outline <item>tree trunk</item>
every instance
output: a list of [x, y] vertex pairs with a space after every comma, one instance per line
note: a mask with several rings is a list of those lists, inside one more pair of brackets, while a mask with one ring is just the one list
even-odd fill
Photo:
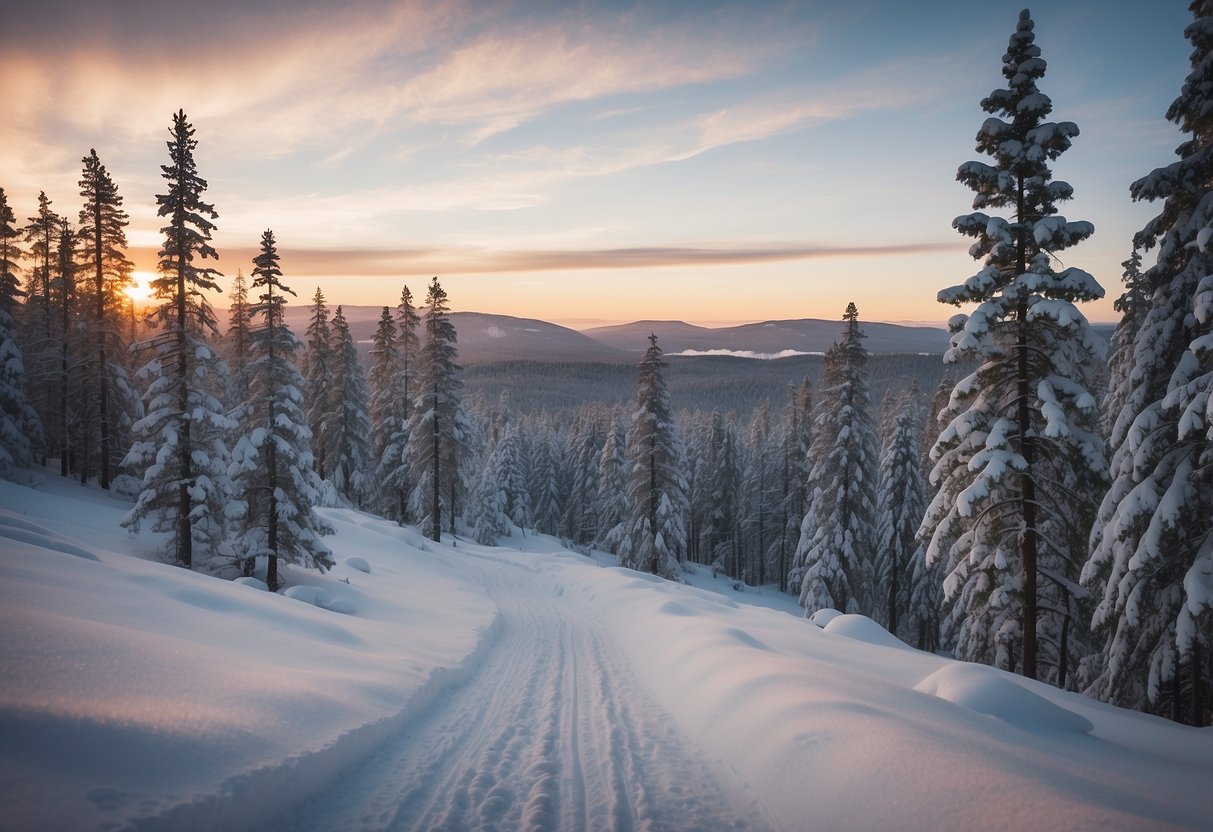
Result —
[[192, 478], [192, 454], [190, 430], [191, 424], [188, 410], [189, 402], [186, 314], [185, 259], [183, 253], [178, 255], [176, 304], [178, 332], [177, 336], [178, 358], [178, 406], [180, 411], [181, 429], [179, 439], [179, 454], [180, 480], [178, 492], [178, 554], [181, 565], [192, 569], [192, 532], [190, 516], [192, 508], [189, 488]]
[[1067, 614], [1063, 620], [1061, 634], [1060, 638], [1061, 642], [1060, 646], [1058, 680], [1057, 684], [1060, 689], [1066, 689], [1068, 670], [1069, 651], [1068, 646], [1069, 629], [1071, 622], [1071, 616]]
[[94, 206], [94, 240], [96, 309], [95, 336], [98, 340], [98, 363], [97, 374], [100, 438], [100, 456], [99, 483], [102, 489], [109, 490], [111, 474], [110, 467], [110, 456], [111, 430], [108, 397], [108, 365], [106, 347], [105, 304], [102, 233], [101, 201], [97, 199]]
[[432, 500], [432, 514], [430, 528], [430, 538], [436, 542], [441, 542], [441, 488], [440, 475], [441, 471], [440, 448], [440, 434], [439, 415], [437, 407], [438, 397], [435, 389], [434, 405], [435, 409], [434, 414], [432, 436], [433, 469]]
[[[1024, 522], [1024, 532], [1021, 542], [1021, 557], [1024, 574], [1024, 589], [1022, 623], [1022, 674], [1029, 678], [1037, 679], [1037, 531], [1035, 482], [1032, 474], [1033, 452], [1029, 442], [1031, 381], [1029, 375], [1029, 360], [1027, 338], [1027, 302], [1022, 300], [1017, 305], [1016, 316], [1018, 335], [1016, 347], [1017, 371], [1017, 449], [1026, 462], [1027, 470], [1020, 476], [1021, 488], [1020, 506]], [[1022, 178], [1018, 183], [1017, 224], [1017, 276], [1025, 273], [1027, 264], [1025, 187]]]
[[1204, 662], [1199, 639], [1194, 639], [1191, 658], [1192, 677], [1191, 690], [1192, 720], [1191, 724], [1200, 727], [1204, 725], [1204, 717], [1203, 666]]

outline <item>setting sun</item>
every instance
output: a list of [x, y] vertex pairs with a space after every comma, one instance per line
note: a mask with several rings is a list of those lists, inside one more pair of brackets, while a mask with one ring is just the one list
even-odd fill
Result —
[[132, 278], [134, 282], [123, 290], [129, 299], [136, 304], [141, 304], [147, 302], [150, 298], [152, 294], [151, 282], [155, 277], [151, 272], [138, 271], [132, 272]]

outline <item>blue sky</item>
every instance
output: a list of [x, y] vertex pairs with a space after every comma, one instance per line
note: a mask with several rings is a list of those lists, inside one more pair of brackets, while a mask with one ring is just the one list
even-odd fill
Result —
[[[935, 293], [978, 270], [950, 221], [968, 210], [972, 195], [953, 180], [958, 164], [973, 158], [982, 97], [1001, 84], [1001, 57], [1022, 5], [1002, 2], [585, 3], [353, 2], [339, 9], [322, 2], [186, 3], [128, 0], [91, 4], [47, 0], [6, 10], [0, 41], [0, 183], [21, 218], [31, 215], [41, 188], [63, 214], [77, 212], [80, 159], [93, 146], [115, 177], [132, 218], [130, 236], [139, 268], [151, 269], [159, 237], [154, 205], [171, 113], [182, 107], [197, 129], [199, 170], [220, 215], [215, 240], [224, 274], [247, 271], [262, 229], [274, 229], [288, 282], [305, 298], [319, 284], [333, 303], [394, 304], [405, 281], [419, 294], [431, 274], [439, 274], [456, 308], [572, 322], [676, 318], [705, 323], [800, 317], [837, 318], [852, 299], [866, 319], [941, 321], [955, 311], [935, 302]], [[1065, 264], [1087, 268], [1104, 284], [1109, 298], [1086, 309], [1091, 320], [1109, 320], [1132, 235], [1157, 209], [1129, 201], [1129, 182], [1172, 160], [1180, 135], [1162, 118], [1188, 70], [1187, 4], [1071, 1], [1034, 8], [1037, 40], [1050, 67], [1040, 87], [1054, 99], [1053, 119], [1075, 121], [1083, 132], [1054, 169], [1077, 190], [1064, 215], [1095, 222], [1096, 236], [1065, 254]]]

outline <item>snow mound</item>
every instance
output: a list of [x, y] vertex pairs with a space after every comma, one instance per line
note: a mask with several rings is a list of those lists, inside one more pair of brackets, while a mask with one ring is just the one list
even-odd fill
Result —
[[825, 608], [817, 611], [809, 617], [810, 621], [823, 629], [833, 620], [844, 614], [832, 608]]
[[326, 590], [317, 586], [305, 585], [288, 587], [282, 594], [287, 597], [322, 608], [327, 608], [332, 600], [331, 594]]
[[928, 676], [914, 688], [919, 691], [930, 694], [977, 712], [994, 717], [1015, 727], [1033, 733], [1089, 733], [1094, 725], [1082, 716], [1059, 706], [1010, 679], [1005, 672], [989, 667], [965, 663], [947, 664]]
[[364, 557], [356, 556], [351, 556], [344, 559], [345, 564], [350, 568], [360, 572], [367, 573], [371, 573], [371, 567]]
[[263, 581], [254, 577], [241, 577], [234, 579], [233, 583], [240, 585], [247, 586], [262, 591], [268, 591], [268, 585]]
[[9, 515], [0, 517], [0, 538], [6, 539], [57, 552], [86, 560], [100, 561], [96, 554], [65, 540], [61, 536], [41, 525], [18, 517]]
[[865, 616], [856, 614], [838, 614], [835, 610], [835, 615], [829, 617], [823, 626], [814, 617], [814, 623], [818, 623], [826, 633], [845, 637], [875, 645], [905, 649], [911, 649], [873, 620]]
[[282, 594], [288, 597], [317, 607], [328, 611], [345, 615], [353, 615], [359, 612], [358, 606], [350, 597], [336, 597], [328, 590], [321, 587], [309, 585], [298, 585], [287, 588]]

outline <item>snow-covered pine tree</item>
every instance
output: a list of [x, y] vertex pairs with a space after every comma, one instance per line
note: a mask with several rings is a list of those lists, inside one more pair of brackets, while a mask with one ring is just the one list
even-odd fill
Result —
[[423, 531], [431, 540], [440, 541], [443, 512], [447, 512], [453, 531], [456, 511], [455, 501], [462, 486], [465, 456], [464, 443], [470, 427], [464, 414], [460, 394], [462, 383], [458, 375], [456, 332], [450, 317], [446, 293], [434, 276], [427, 292], [425, 321], [426, 339], [420, 351], [414, 405], [407, 426], [409, 438], [406, 455], [415, 479], [410, 499], [411, 510], [420, 520]]
[[312, 437], [315, 469], [321, 478], [329, 478], [331, 471], [331, 466], [326, 452], [331, 443], [326, 422], [332, 396], [333, 374], [333, 358], [332, 337], [328, 309], [321, 289], [317, 287], [310, 307], [311, 313], [306, 331], [306, 341], [303, 362], [305, 414]]
[[123, 464], [143, 473], [142, 491], [121, 524], [136, 529], [150, 516], [155, 530], [169, 532], [168, 551], [185, 568], [193, 568], [195, 548], [214, 553], [224, 538], [230, 482], [227, 478], [227, 451], [221, 437], [235, 426], [212, 391], [220, 374], [219, 358], [205, 342], [218, 331], [214, 312], [203, 291], [221, 291], [214, 279], [221, 276], [217, 270], [199, 265], [195, 261], [219, 256], [209, 242], [217, 214], [212, 205], [201, 200], [208, 183], [196, 174], [194, 129], [180, 110], [174, 116], [168, 143], [171, 164], [160, 166], [169, 186], [167, 194], [157, 195], [158, 215], [169, 218], [159, 259], [159, 275], [151, 284], [155, 297], [163, 302], [152, 314], [162, 329], [149, 340], [131, 347], [150, 355], [137, 375], [149, 383], [144, 395], [146, 415], [133, 426], [136, 439]]
[[667, 366], [655, 335], [649, 335], [650, 345], [638, 367], [638, 403], [630, 427], [627, 450], [629, 517], [619, 552], [620, 565], [674, 580], [678, 579], [680, 561], [685, 551], [686, 519], [688, 512], [684, 478], [685, 452], [676, 426], [664, 375]]
[[115, 466], [130, 443], [130, 425], [142, 415], [142, 408], [130, 384], [124, 365], [112, 357], [124, 354], [127, 348], [121, 323], [124, 301], [124, 289], [130, 285], [133, 264], [126, 256], [127, 242], [125, 230], [130, 218], [122, 207], [123, 200], [110, 174], [93, 150], [82, 161], [81, 196], [84, 200], [79, 217], [83, 275], [88, 282], [86, 294], [89, 308], [83, 316], [89, 321], [85, 331], [91, 343], [94, 364], [88, 368], [89, 386], [83, 406], [89, 416], [95, 416], [98, 448], [92, 450], [92, 436], [86, 436], [82, 472], [87, 473], [95, 456], [99, 486], [109, 489]]
[[1143, 251], [1158, 247], [1157, 261], [1130, 286], [1145, 295], [1144, 310], [1134, 338], [1122, 405], [1112, 427], [1112, 483], [1099, 509], [1082, 581], [1098, 598], [1092, 624], [1099, 649], [1088, 670], [1090, 694], [1119, 705], [1149, 710], [1195, 724], [1209, 723], [1210, 651], [1213, 646], [1213, 493], [1210, 480], [1213, 375], [1210, 371], [1210, 333], [1213, 329], [1213, 246], [1213, 136], [1209, 116], [1213, 103], [1213, 2], [1198, 0], [1189, 6], [1195, 18], [1184, 33], [1193, 45], [1191, 71], [1165, 116], [1189, 136], [1177, 149], [1178, 160], [1132, 183], [1130, 191], [1135, 200], [1163, 200], [1162, 211], [1135, 236], [1134, 245]]
[[1134, 247], [1130, 258], [1122, 262], [1125, 290], [1114, 303], [1114, 307], [1121, 315], [1111, 338], [1108, 360], [1108, 381], [1101, 408], [1101, 430], [1105, 439], [1110, 439], [1114, 433], [1123, 440], [1125, 433], [1124, 425], [1117, 431], [1116, 422], [1123, 414], [1130, 418], [1124, 406], [1133, 386], [1132, 376], [1134, 344], [1144, 318], [1150, 306], [1150, 300], [1141, 271], [1142, 257], [1140, 249]]
[[77, 355], [80, 350], [81, 333], [75, 324], [81, 299], [77, 288], [76, 233], [68, 221], [64, 218], [59, 234], [54, 277], [50, 285], [57, 338], [55, 346], [56, 358], [55, 387], [58, 397], [54, 430], [57, 441], [61, 475], [67, 477], [75, 471], [80, 451], [77, 430], [84, 416], [80, 407], [83, 380], [80, 376]]
[[32, 465], [34, 448], [41, 440], [41, 424], [36, 411], [28, 401], [26, 395], [24, 365], [16, 334], [16, 327], [13, 317], [0, 308], [0, 476], [10, 476], [14, 468], [23, 468]]
[[[940, 486], [921, 527], [930, 538], [928, 561], [941, 564], [945, 574], [945, 640], [953, 642], [957, 656], [1038, 677], [1038, 637], [1055, 662], [1066, 651], [1061, 639], [1071, 615], [1077, 556], [1069, 547], [1075, 525], [1088, 515], [1092, 488], [1106, 473], [1102, 442], [1092, 429], [1098, 404], [1085, 385], [1101, 358], [1099, 347], [1076, 303], [1100, 298], [1104, 292], [1092, 276], [1079, 268], [1053, 269], [1057, 254], [1094, 233], [1092, 224], [1057, 215], [1057, 204], [1072, 197], [1070, 184], [1052, 180], [1050, 163], [1068, 148], [1079, 129], [1071, 122], [1048, 122], [1052, 101], [1036, 87], [1047, 66], [1035, 41], [1033, 20], [1024, 10], [1002, 61], [1008, 88], [994, 90], [980, 105], [990, 115], [977, 133], [977, 149], [993, 158], [993, 165], [974, 160], [960, 166], [956, 178], [976, 192], [973, 213], [957, 217], [952, 226], [976, 240], [969, 254], [986, 262], [983, 269], [960, 285], [941, 290], [937, 299], [951, 305], [976, 304], [973, 313], [952, 318], [953, 336], [944, 362], [973, 359], [981, 365], [954, 388], [948, 410], [952, 419], [932, 450], [932, 480]], [[986, 215], [985, 208], [1008, 209], [1010, 217]], [[1064, 595], [1065, 602], [1051, 603], [1054, 594]]]
[[846, 612], [872, 612], [872, 572], [879, 446], [872, 421], [870, 396], [866, 368], [868, 357], [855, 303], [849, 303], [843, 315], [843, 337], [826, 352], [820, 388], [820, 405], [815, 419], [813, 444], [810, 453], [813, 469], [809, 488], [813, 494], [810, 510], [804, 517], [796, 558], [803, 570], [800, 599], [808, 617], [824, 607]]
[[535, 530], [540, 533], [559, 536], [564, 515], [567, 492], [565, 485], [564, 466], [563, 461], [566, 453], [563, 438], [549, 419], [541, 421], [542, 429], [533, 440], [528, 486]]
[[725, 572], [733, 577], [739, 577], [741, 545], [741, 496], [742, 472], [734, 425], [727, 421], [721, 411], [713, 410], [707, 435], [703, 490], [704, 502], [704, 515], [700, 531], [700, 547], [714, 568]]
[[589, 545], [598, 535], [599, 524], [598, 501], [599, 473], [598, 462], [605, 440], [605, 426], [601, 411], [592, 414], [583, 407], [575, 421], [569, 454], [571, 483], [566, 506], [565, 528], [568, 536], [574, 543], [583, 546]]
[[744, 472], [744, 495], [742, 517], [747, 562], [742, 579], [757, 585], [766, 584], [768, 560], [773, 543], [777, 548], [777, 535], [771, 520], [777, 517], [776, 509], [779, 498], [776, 490], [779, 484], [776, 465], [777, 450], [771, 426], [769, 401], [763, 400], [752, 414], [747, 430], [747, 443]]
[[43, 465], [47, 464], [50, 446], [59, 447], [61, 443], [58, 433], [57, 357], [59, 340], [56, 333], [52, 289], [63, 222], [63, 218], [51, 209], [51, 201], [43, 190], [38, 196], [38, 212], [23, 229], [24, 238], [30, 245], [27, 253], [32, 262], [24, 312], [21, 321], [21, 337], [28, 389], [39, 393], [30, 399], [38, 411], [44, 429], [38, 454]]
[[[389, 307], [385, 306], [382, 310], [370, 350], [371, 366], [368, 378], [370, 393], [370, 420], [371, 432], [370, 453], [371, 471], [378, 473], [384, 467], [392, 437], [398, 430], [402, 418], [399, 391], [399, 362], [396, 327]], [[371, 502], [375, 510], [388, 516], [398, 501], [389, 490], [376, 487]]]
[[330, 471], [329, 478], [336, 490], [356, 507], [361, 507], [367, 492], [367, 476], [370, 452], [369, 390], [343, 307], [339, 305], [333, 315], [331, 351], [333, 362], [330, 396], [323, 426], [323, 437], [326, 443], [325, 454]]
[[24, 254], [19, 244], [23, 231], [15, 225], [16, 219], [3, 188], [0, 188], [0, 476], [8, 475], [14, 467], [28, 467], [33, 461], [34, 450], [42, 444], [41, 424], [37, 413], [27, 397], [25, 362], [18, 338], [17, 314], [23, 310], [21, 299], [27, 294], [22, 288], [20, 276], [20, 261]]
[[780, 591], [787, 592], [790, 588], [798, 594], [803, 571], [793, 578], [794, 561], [800, 538], [801, 523], [809, 508], [809, 483], [812, 470], [809, 455], [812, 443], [813, 416], [811, 381], [806, 377], [799, 388], [789, 383], [788, 398], [783, 420], [783, 440], [781, 458], [782, 499], [780, 504], [781, 532], [777, 557]]
[[[909, 572], [910, 585], [906, 618], [902, 631], [921, 650], [933, 652], [940, 648], [940, 622], [943, 603], [943, 591], [940, 565], [928, 563], [926, 546], [920, 529], [919, 544], [914, 551]], [[920, 443], [920, 468], [928, 473], [933, 467], [930, 461], [930, 452], [939, 436], [952, 420], [947, 407], [956, 382], [950, 370], [946, 369], [931, 399], [924, 435], [931, 438]], [[930, 505], [939, 491], [939, 483], [932, 483], [929, 478], [924, 484], [926, 506]]]
[[510, 425], [484, 464], [482, 472], [470, 497], [470, 503], [466, 518], [474, 539], [482, 545], [496, 545], [498, 538], [509, 535], [511, 530], [511, 522], [508, 512], [508, 501], [504, 484], [510, 476], [510, 468], [514, 461], [510, 458], [512, 449], [516, 448]]
[[[0, 186], [0, 310], [6, 313], [15, 320], [22, 299], [27, 293], [22, 289], [20, 262], [24, 256], [19, 242], [23, 232], [15, 225], [16, 219], [15, 214], [8, 202], [4, 189]], [[10, 322], [10, 328], [16, 324]]]
[[[239, 268], [232, 284], [227, 328], [224, 340], [224, 353], [229, 369], [229, 380], [228, 403], [234, 411], [249, 400], [250, 386], [247, 367], [252, 358], [251, 316], [247, 284], [242, 272]], [[234, 416], [238, 422], [243, 422], [244, 416], [238, 413]]]
[[904, 627], [911, 604], [912, 575], [914, 556], [920, 545], [915, 537], [925, 511], [925, 493], [920, 454], [920, 418], [917, 385], [913, 382], [910, 387], [892, 400], [889, 434], [883, 442], [884, 450], [880, 463], [877, 491], [877, 514], [874, 569], [876, 592], [874, 615], [892, 634], [911, 638], [916, 634], [916, 626]]
[[413, 404], [412, 400], [420, 348], [418, 333], [420, 319], [413, 305], [411, 292], [406, 284], [402, 290], [400, 303], [397, 307], [395, 319], [397, 363], [397, 371], [394, 383], [398, 401], [394, 426], [380, 455], [376, 478], [382, 493], [384, 515], [403, 525], [410, 518], [408, 503], [412, 488], [412, 474], [407, 453], [409, 420]]
[[599, 532], [593, 545], [617, 554], [625, 533], [628, 514], [627, 487], [628, 478], [627, 459], [627, 443], [623, 417], [617, 407], [611, 413], [601, 454], [598, 459], [598, 488]]
[[395, 320], [398, 337], [399, 365], [398, 387], [401, 398], [401, 415], [405, 420], [409, 417], [412, 406], [412, 391], [414, 387], [420, 359], [420, 335], [421, 319], [413, 303], [412, 294], [407, 285], [402, 288], [400, 303], [397, 307]]
[[334, 530], [313, 511], [318, 498], [319, 477], [313, 469], [310, 434], [303, 411], [303, 379], [293, 360], [301, 344], [284, 321], [285, 295], [295, 293], [283, 283], [276, 243], [271, 229], [262, 233], [260, 254], [253, 260], [252, 289], [262, 291], [247, 310], [250, 326], [249, 400], [243, 410], [242, 434], [233, 451], [229, 469], [235, 496], [245, 504], [234, 545], [245, 575], [252, 575], [255, 558], [263, 556], [267, 559], [266, 581], [271, 591], [279, 589], [278, 560], [324, 571], [333, 565], [331, 553], [320, 538]]

